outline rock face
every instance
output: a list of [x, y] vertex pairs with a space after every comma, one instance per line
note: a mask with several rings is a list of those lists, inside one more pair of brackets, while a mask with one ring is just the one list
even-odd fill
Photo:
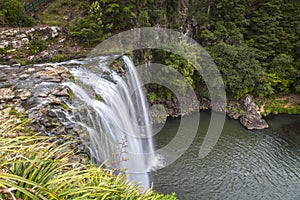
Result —
[[[79, 137], [74, 129], [74, 126], [64, 115], [72, 110], [68, 106], [72, 100], [72, 93], [69, 88], [65, 87], [60, 83], [70, 81], [70, 74], [68, 68], [63, 66], [39, 65], [34, 65], [32, 66], [24, 66], [18, 67], [0, 66], [0, 120], [4, 120], [8, 118], [12, 115], [22, 115], [31, 119], [30, 124], [33, 131], [37, 133], [40, 132], [47, 135], [55, 135], [61, 143], [69, 140], [68, 137], [75, 139]], [[73, 144], [78, 150], [83, 150], [84, 146], [80, 143]]]
[[241, 124], [250, 130], [255, 129], [264, 129], [269, 127], [267, 123], [262, 117], [259, 111], [259, 107], [254, 103], [253, 98], [251, 95], [244, 95], [240, 100], [240, 102], [243, 113], [240, 117], [239, 119]]
[[37, 27], [23, 28], [0, 28], [0, 62], [14, 66], [18, 66], [24, 65], [24, 63], [48, 62], [50, 60], [59, 60], [65, 57], [73, 57], [80, 54], [82, 50], [76, 43], [69, 39], [66, 33], [63, 28], [56, 26], [35, 26]]

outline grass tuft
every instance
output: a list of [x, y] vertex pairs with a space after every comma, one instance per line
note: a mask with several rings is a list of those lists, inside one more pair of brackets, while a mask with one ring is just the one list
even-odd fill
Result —
[[42, 136], [37, 134], [33, 135], [29, 132], [26, 126], [29, 120], [10, 119], [0, 124], [0, 199], [10, 199], [55, 200], [70, 199], [74, 200], [105, 199], [176, 199], [174, 194], [170, 195], [165, 195], [157, 193], [150, 189], [144, 193], [141, 193], [141, 187], [137, 184], [127, 182], [126, 175], [113, 175], [113, 171], [99, 167], [83, 159], [79, 158], [71, 147], [71, 142], [59, 145], [54, 137]]

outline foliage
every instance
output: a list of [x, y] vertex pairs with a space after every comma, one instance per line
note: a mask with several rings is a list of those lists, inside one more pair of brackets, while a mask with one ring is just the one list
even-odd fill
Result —
[[250, 93], [254, 93], [258, 92], [264, 95], [268, 94], [271, 91], [267, 91], [262, 87], [266, 84], [264, 71], [259, 62], [257, 56], [255, 49], [251, 48], [244, 44], [237, 46], [231, 45], [224, 43], [219, 43], [211, 48], [211, 55], [219, 68], [223, 78], [227, 92], [228, 92], [233, 96], [238, 99], [245, 94]]
[[266, 102], [265, 110], [265, 114], [268, 115], [272, 113], [275, 114], [281, 113], [294, 114], [299, 114], [300, 112], [300, 105], [298, 104], [293, 105], [292, 103], [290, 106], [288, 100], [282, 101], [284, 100], [279, 100], [273, 99], [273, 100], [267, 103]]
[[[155, 1], [151, 0], [147, 1], [143, 0], [143, 1], [128, 0], [124, 1], [114, 0], [95, 0], [90, 3], [90, 7], [86, 10], [85, 17], [79, 19], [75, 25], [69, 28], [69, 33], [81, 42], [90, 45], [101, 41], [107, 37], [132, 28], [141, 27], [146, 27], [158, 25], [165, 27], [177, 28], [179, 27], [178, 18], [174, 17], [179, 15], [178, 12], [179, 5], [178, 1], [173, 0], [165, 1]], [[172, 23], [168, 22], [172, 21]]]
[[37, 54], [38, 53], [46, 49], [47, 47], [47, 46], [46, 42], [40, 39], [35, 39], [34, 37], [31, 41], [30, 39], [29, 46], [29, 50], [31, 55]]
[[[194, 88], [195, 88], [195, 83], [193, 79], [194, 71], [196, 71], [194, 66], [189, 62], [177, 55], [173, 54], [171, 54], [165, 61], [167, 65], [171, 67], [180, 73], [185, 77], [189, 84], [190, 85]], [[182, 85], [184, 85], [183, 83]]]
[[0, 25], [3, 26], [10, 26], [25, 27], [34, 25], [34, 19], [32, 18], [26, 14], [22, 3], [20, 0], [2, 0], [0, 3]]
[[[174, 194], [170, 195], [164, 195], [156, 193], [149, 189], [145, 193], [141, 193], [140, 188], [137, 184], [127, 183], [125, 175], [114, 175], [114, 171], [105, 169], [94, 165], [85, 161], [78, 162], [78, 158], [73, 149], [69, 147], [71, 142], [63, 144], [58, 144], [56, 139], [53, 137], [34, 135], [29, 134], [24, 128], [24, 124], [28, 121], [18, 122], [14, 120], [8, 120], [0, 125], [0, 199], [31, 199], [35, 200], [44, 199], [130, 199], [176, 199]], [[13, 132], [17, 133], [16, 137], [12, 137]]]
[[152, 105], [157, 99], [157, 95], [155, 93], [151, 92], [150, 91], [147, 95], [148, 102], [149, 101]]
[[[88, 47], [93, 47], [108, 37], [133, 28], [146, 26], [170, 28], [179, 31], [183, 34], [191, 37], [204, 46], [210, 52], [221, 72], [226, 86], [227, 93], [236, 98], [248, 93], [261, 98], [274, 94], [300, 93], [300, 33], [300, 5], [298, 0], [270, 0], [264, 1], [248, 0], [213, 0], [205, 1], [147, 0], [138, 1], [130, 0], [121, 1], [115, 0], [92, 0], [88, 1], [79, 1], [80, 17], [73, 25], [67, 27], [69, 34], [75, 38], [79, 43]], [[204, 88], [204, 82], [192, 65], [178, 55], [151, 49], [141, 49], [134, 52], [135, 59], [140, 63], [153, 62], [167, 64], [184, 76], [193, 89]], [[148, 91], [153, 92], [160, 98], [167, 98], [159, 94], [167, 91], [161, 87], [152, 87]], [[73, 6], [75, 1], [62, 1], [61, 6]], [[174, 84], [179, 87], [183, 94], [185, 90], [181, 80]], [[181, 51], [192, 53], [184, 47]]]
[[53, 62], [60, 62], [64, 60], [66, 56], [64, 53], [58, 53], [54, 54], [54, 55], [52, 59]]
[[10, 112], [9, 110], [9, 115], [16, 115], [17, 113], [15, 109], [15, 107], [11, 107]]
[[88, 16], [88, 17], [80, 19], [78, 21], [76, 25], [77, 26], [73, 26], [69, 27], [69, 34], [74, 37], [78, 39], [80, 42], [85, 43], [88, 45], [93, 45], [91, 44], [97, 43], [103, 40], [104, 35], [101, 22], [96, 23], [92, 16]]

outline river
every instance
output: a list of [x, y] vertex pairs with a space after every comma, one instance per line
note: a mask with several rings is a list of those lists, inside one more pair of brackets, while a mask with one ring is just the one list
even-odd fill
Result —
[[[183, 200], [220, 199], [226, 199], [230, 200], [239, 199], [280, 199], [289, 200], [300, 199], [300, 146], [293, 145], [278, 137], [279, 132], [282, 125], [291, 123], [300, 118], [300, 115], [279, 115], [267, 120], [271, 128], [263, 131], [249, 131], [243, 128], [237, 120], [226, 119], [223, 131], [216, 145], [210, 153], [203, 159], [198, 158], [198, 153], [210, 121], [210, 112], [201, 112], [200, 123], [197, 135], [193, 143], [185, 153], [171, 165], [151, 173], [154, 189], [160, 192], [167, 193], [175, 192], [178, 198]], [[167, 121], [163, 129], [155, 136], [156, 148], [161, 148], [165, 145], [175, 136], [180, 119], [172, 119]], [[192, 116], [187, 116], [192, 120], [197, 119]], [[186, 129], [187, 135], [190, 130]]]

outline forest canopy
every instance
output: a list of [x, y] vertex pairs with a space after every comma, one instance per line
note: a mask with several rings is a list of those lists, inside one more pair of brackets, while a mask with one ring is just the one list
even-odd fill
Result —
[[[277, 94], [300, 93], [300, 5], [298, 0], [202, 0], [198, 1], [180, 0], [143, 0], [139, 1], [133, 0], [91, 0], [87, 1], [77, 0], [72, 0], [72, 5], [78, 5], [82, 13], [75, 22], [66, 26], [69, 35], [75, 39], [81, 45], [87, 47], [93, 47], [112, 35], [137, 27], [157, 27], [170, 28], [194, 39], [209, 51], [221, 73], [226, 87], [227, 94], [237, 99], [245, 94], [249, 93], [261, 98]], [[203, 80], [199, 77], [188, 62], [176, 55], [156, 50], [141, 50], [134, 53], [135, 59], [141, 62], [148, 60], [170, 65], [183, 74], [195, 89], [199, 87], [205, 88]], [[29, 26], [33, 24], [32, 19], [25, 12], [20, 0], [0, 0], [0, 24], [4, 26]], [[153, 86], [148, 92], [161, 93], [155, 90], [162, 90]]]
[[[234, 97], [238, 98], [247, 93], [262, 97], [274, 94], [300, 93], [300, 42], [299, 38], [300, 28], [300, 5], [298, 0], [214, 0], [191, 1], [163, 0], [158, 1], [148, 0], [138, 1], [128, 0], [124, 1], [110, 0], [99, 0], [90, 2], [86, 9], [86, 16], [78, 20], [76, 25], [69, 28], [69, 32], [80, 41], [90, 45], [101, 41], [107, 37], [134, 27], [157, 26], [178, 30], [194, 39], [206, 48], [210, 53], [219, 68], [224, 80], [227, 93]], [[166, 53], [159, 58], [169, 65], [173, 62], [173, 66], [180, 62], [176, 69], [190, 68], [189, 63], [185, 64]], [[194, 74], [190, 73], [187, 78], [195, 80]]]

